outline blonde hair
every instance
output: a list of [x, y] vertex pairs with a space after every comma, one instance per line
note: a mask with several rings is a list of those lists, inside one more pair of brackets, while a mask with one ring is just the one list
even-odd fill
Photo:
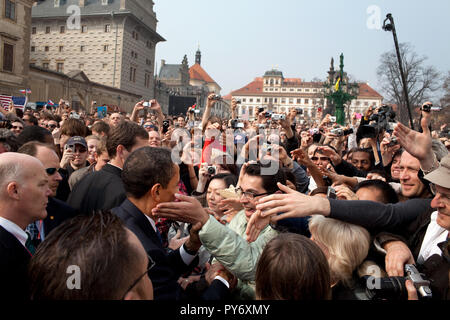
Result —
[[365, 228], [352, 224], [330, 218], [326, 218], [322, 216], [313, 216], [309, 222], [309, 229], [315, 240], [325, 251], [331, 272], [332, 283], [340, 282], [348, 287], [352, 287], [352, 275], [355, 269], [363, 262], [367, 255], [370, 245], [370, 236], [368, 232]]

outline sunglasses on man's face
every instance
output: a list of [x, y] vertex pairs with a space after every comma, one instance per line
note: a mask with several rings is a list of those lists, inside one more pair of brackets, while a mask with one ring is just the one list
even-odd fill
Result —
[[49, 124], [45, 126], [48, 128], [56, 128], [56, 125], [54, 124]]
[[56, 173], [58, 169], [56, 168], [47, 168], [45, 169], [47, 174], [50, 176]]
[[21, 129], [22, 131], [23, 127], [21, 126], [12, 126], [12, 129]]

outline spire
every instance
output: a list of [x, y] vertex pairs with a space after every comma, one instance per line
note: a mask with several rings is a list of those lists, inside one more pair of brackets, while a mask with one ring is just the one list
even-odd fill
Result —
[[196, 53], [195, 59], [195, 63], [201, 65], [201, 57], [200, 46], [199, 44], [198, 49]]

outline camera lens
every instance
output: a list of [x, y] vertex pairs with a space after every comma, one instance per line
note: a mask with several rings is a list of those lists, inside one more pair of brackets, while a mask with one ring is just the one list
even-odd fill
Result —
[[217, 172], [216, 171], [215, 167], [208, 167], [207, 170], [208, 174], [213, 175]]

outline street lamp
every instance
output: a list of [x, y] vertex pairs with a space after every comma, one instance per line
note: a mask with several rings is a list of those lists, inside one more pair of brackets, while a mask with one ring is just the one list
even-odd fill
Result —
[[359, 85], [356, 83], [348, 83], [348, 79], [346, 79], [344, 71], [344, 56], [342, 53], [340, 56], [340, 66], [339, 75], [335, 80], [334, 76], [330, 76], [327, 82], [323, 84], [325, 91], [324, 96], [330, 102], [336, 106], [335, 117], [336, 115], [336, 123], [343, 125], [345, 124], [345, 116], [344, 105], [356, 98], [359, 93]]
[[[393, 17], [389, 12], [386, 16], [386, 18], [383, 23], [383, 30], [387, 31], [388, 32], [392, 31], [395, 45], [399, 68], [402, 80], [403, 87], [403, 91], [406, 103], [408, 113], [411, 127], [414, 131], [414, 127], [411, 112], [407, 87], [406, 80], [403, 69], [397, 37], [394, 21]], [[389, 23], [386, 22], [389, 20]]]

